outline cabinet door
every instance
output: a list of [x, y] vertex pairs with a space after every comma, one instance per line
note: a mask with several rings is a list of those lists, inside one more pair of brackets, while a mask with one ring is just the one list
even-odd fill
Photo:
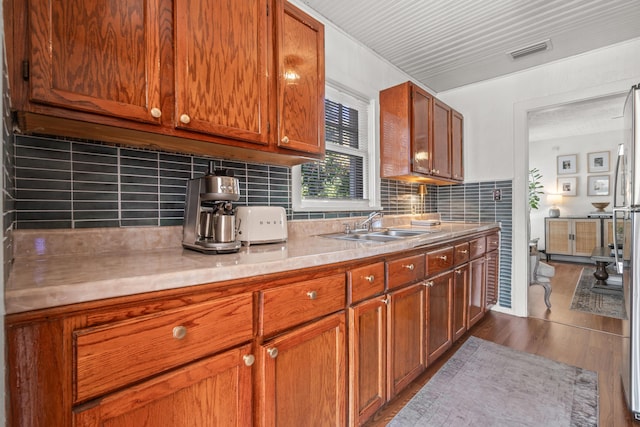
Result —
[[349, 329], [350, 333], [349, 342], [350, 359], [349, 368], [349, 413], [350, 425], [361, 425], [379, 409], [386, 401], [386, 339], [387, 297], [377, 297], [364, 302], [349, 309]]
[[573, 255], [580, 256], [590, 256], [594, 248], [601, 246], [601, 223], [600, 219], [573, 219], [573, 232], [572, 236], [573, 240]]
[[161, 106], [160, 85], [160, 21], [159, 0], [126, 0], [102, 1], [70, 0], [30, 0], [28, 4], [30, 48], [29, 72], [30, 101], [151, 123], [160, 123]]
[[431, 154], [431, 143], [432, 139], [431, 130], [432, 125], [431, 121], [433, 97], [425, 91], [412, 84], [412, 112], [413, 116], [411, 138], [412, 168], [412, 172], [428, 175], [431, 174], [432, 163]]
[[452, 334], [452, 317], [453, 274], [449, 272], [426, 281], [426, 310], [427, 308], [426, 329], [427, 361], [429, 365], [450, 347], [453, 343]]
[[469, 264], [465, 264], [455, 269], [453, 276], [453, 290], [452, 313], [452, 321], [453, 339], [454, 341], [460, 338], [467, 330], [467, 316], [469, 277]]
[[308, 425], [310, 420], [321, 420], [322, 425], [343, 427], [346, 423], [346, 328], [345, 313], [341, 312], [284, 334], [262, 345], [260, 349], [260, 356], [262, 371], [260, 389], [260, 411], [262, 418], [259, 425], [268, 426], [297, 426]]
[[262, 144], [268, 144], [268, 125], [269, 111], [268, 84], [269, 68], [268, 55], [267, 6], [263, 0], [175, 0], [174, 4], [175, 12], [175, 127]]
[[125, 427], [150, 426], [252, 426], [252, 369], [253, 357], [250, 353], [251, 345], [247, 345], [189, 365], [145, 382], [125, 389], [74, 409], [74, 427], [94, 427], [111, 425]]
[[484, 256], [473, 260], [470, 263], [469, 292], [468, 314], [467, 315], [468, 322], [467, 329], [469, 329], [483, 317], [485, 309], [485, 296], [486, 274], [486, 261]]
[[463, 152], [463, 116], [458, 112], [454, 110], [451, 110], [451, 120], [450, 124], [451, 128], [451, 170], [452, 178], [459, 181], [464, 181]]
[[425, 344], [425, 329], [426, 325], [425, 318], [425, 284], [419, 283], [389, 294], [390, 301], [389, 306], [388, 363], [389, 374], [388, 395], [389, 399], [393, 397], [426, 369]]
[[278, 131], [278, 147], [312, 153], [324, 153], [324, 25], [283, 0], [277, 4], [285, 3], [283, 12], [278, 14], [281, 18], [278, 54]]
[[486, 266], [486, 307], [488, 307], [497, 304], [498, 299], [499, 279], [499, 252], [495, 250], [487, 253], [486, 258], [487, 265]]
[[571, 224], [569, 219], [552, 219], [546, 218], [546, 252], [550, 254], [558, 254], [571, 255], [572, 253], [570, 236], [571, 230]]
[[450, 114], [450, 109], [447, 105], [434, 98], [433, 107], [433, 129], [432, 158], [433, 160], [431, 173], [435, 176], [446, 178], [451, 178], [451, 151], [450, 128], [449, 120]]

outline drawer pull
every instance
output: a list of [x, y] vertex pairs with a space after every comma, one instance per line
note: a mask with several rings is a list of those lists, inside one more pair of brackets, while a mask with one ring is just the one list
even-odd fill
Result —
[[278, 349], [274, 347], [272, 348], [268, 348], [267, 350], [267, 354], [272, 358], [276, 358], [278, 355]]
[[152, 117], [156, 118], [160, 118], [162, 114], [160, 109], [156, 107], [152, 108], [151, 107], [150, 113]]
[[463, 254], [467, 254], [468, 252], [468, 250], [461, 250], [460, 253]]
[[429, 281], [425, 283], [425, 286], [428, 287], [432, 287], [434, 286], [434, 282], [433, 281]]
[[462, 270], [458, 269], [459, 270], [455, 270], [455, 273], [459, 275], [463, 274], [462, 273]]
[[287, 144], [291, 141], [290, 140], [287, 136], [284, 136], [281, 140], [281, 141], [283, 144]]
[[447, 257], [446, 255], [442, 255], [442, 256], [437, 257], [441, 260], [446, 262], [447, 261]]
[[415, 268], [413, 263], [408, 265], [403, 265], [402, 267], [406, 268], [412, 271]]
[[244, 362], [246, 366], [251, 366], [254, 364], [255, 360], [255, 356], [251, 354], [247, 355], [244, 355], [243, 358]]
[[173, 328], [172, 334], [175, 339], [181, 340], [185, 338], [187, 334], [187, 328], [183, 326], [177, 326]]
[[179, 119], [181, 123], [186, 124], [190, 123], [191, 119], [189, 115], [185, 114], [182, 114]]
[[373, 275], [368, 275], [370, 276], [365, 276], [364, 279], [370, 283], [373, 283], [375, 279], [375, 276]]
[[315, 300], [317, 297], [317, 292], [315, 291], [310, 291], [306, 293], [308, 294], [306, 295], [310, 298], [308, 299]]
[[390, 300], [388, 296], [384, 298], [380, 301], [383, 303], [387, 305], [390, 303]]

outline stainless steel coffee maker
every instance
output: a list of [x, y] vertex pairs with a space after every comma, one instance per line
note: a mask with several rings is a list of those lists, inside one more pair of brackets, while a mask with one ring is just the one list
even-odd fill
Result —
[[183, 247], [205, 253], [228, 253], [237, 252], [241, 246], [241, 242], [236, 239], [236, 220], [235, 209], [231, 202], [239, 200], [240, 196], [238, 179], [233, 177], [232, 171], [226, 170], [214, 170], [213, 162], [210, 162], [208, 173], [202, 177], [189, 180], [187, 184], [185, 210], [183, 228]]

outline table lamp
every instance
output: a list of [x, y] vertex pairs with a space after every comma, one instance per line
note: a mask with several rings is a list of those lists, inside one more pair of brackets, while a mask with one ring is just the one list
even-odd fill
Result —
[[548, 202], [552, 205], [549, 210], [548, 215], [548, 216], [552, 218], [556, 218], [560, 216], [560, 209], [556, 206], [562, 202], [562, 195], [560, 194], [548, 194], [547, 199]]

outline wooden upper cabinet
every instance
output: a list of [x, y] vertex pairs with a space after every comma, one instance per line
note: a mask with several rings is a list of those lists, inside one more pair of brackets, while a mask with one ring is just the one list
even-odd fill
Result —
[[89, 139], [150, 149], [226, 158], [259, 163], [293, 165], [321, 158], [324, 154], [324, 26], [284, 0], [7, 0], [5, 26], [9, 79], [16, 126], [23, 135], [35, 133]]
[[176, 0], [174, 4], [175, 10], [175, 72], [176, 76], [175, 99], [175, 127], [264, 144], [268, 143], [268, 122], [269, 118], [267, 10], [264, 0], [228, 1], [190, 0]]
[[286, 1], [282, 0], [277, 3], [284, 10], [277, 15], [281, 20], [277, 27], [280, 31], [277, 48], [278, 69], [277, 112], [278, 118], [277, 145], [282, 148], [312, 153], [324, 153], [324, 68], [324, 26], [319, 22]]
[[427, 174], [431, 174], [431, 141], [432, 141], [430, 120], [432, 113], [432, 107], [433, 97], [425, 91], [415, 86], [412, 86], [412, 108], [413, 112], [412, 123], [411, 148], [411, 155], [412, 171], [418, 173]]
[[447, 184], [462, 181], [462, 143], [461, 124], [462, 116], [456, 113], [455, 119], [451, 108], [411, 82], [405, 83], [380, 91], [380, 131], [381, 177], [414, 181], [423, 181]]
[[160, 73], [160, 23], [159, 0], [96, 1], [76, 0], [28, 0], [29, 44], [25, 58], [14, 58], [15, 61], [28, 61], [24, 66], [23, 73], [28, 69], [29, 88], [28, 99], [32, 102], [150, 123], [160, 123], [161, 112]]
[[451, 109], [441, 101], [434, 99], [433, 106], [433, 140], [431, 153], [433, 157], [431, 173], [435, 176], [446, 178], [451, 178], [451, 157], [450, 121], [449, 121]]
[[451, 173], [453, 179], [462, 181], [464, 178], [463, 153], [463, 122], [464, 122], [462, 114], [452, 109], [450, 113], [451, 145]]
[[431, 166], [430, 150], [431, 128], [430, 124], [432, 96], [425, 91], [410, 82], [408, 82], [380, 91], [380, 140], [381, 162], [381, 178], [388, 178], [422, 177], [430, 174]]

